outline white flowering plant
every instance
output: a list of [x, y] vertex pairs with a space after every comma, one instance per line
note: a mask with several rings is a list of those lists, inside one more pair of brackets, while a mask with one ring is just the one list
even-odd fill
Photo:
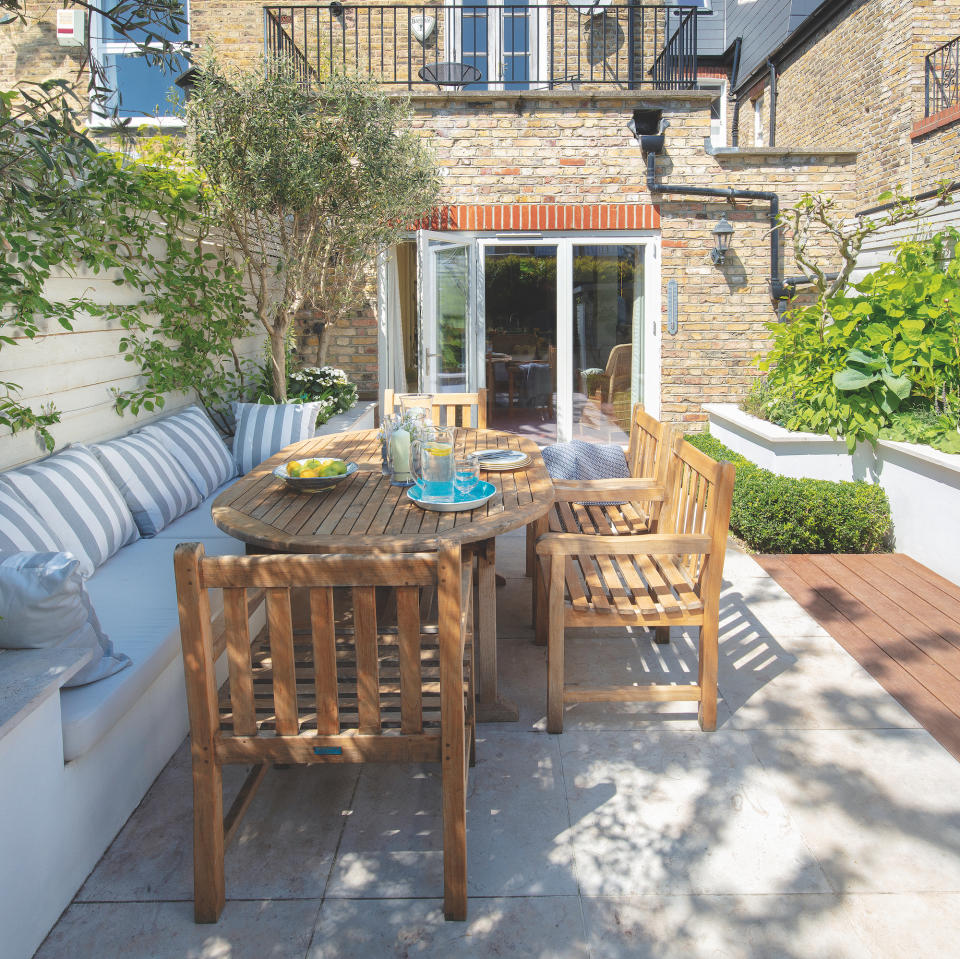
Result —
[[287, 385], [288, 402], [318, 402], [322, 404], [317, 421], [317, 425], [322, 424], [338, 413], [345, 412], [356, 404], [358, 397], [356, 385], [351, 383], [343, 370], [325, 365], [324, 367], [308, 367], [289, 373]]

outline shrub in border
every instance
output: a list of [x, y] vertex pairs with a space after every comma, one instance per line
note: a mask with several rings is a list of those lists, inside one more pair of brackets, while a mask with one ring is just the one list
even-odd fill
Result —
[[892, 524], [888, 499], [882, 487], [862, 482], [843, 482], [785, 477], [762, 468], [731, 450], [707, 433], [686, 436], [689, 442], [711, 457], [731, 462], [737, 468], [730, 527], [751, 549], [766, 553], [867, 553], [888, 551]]

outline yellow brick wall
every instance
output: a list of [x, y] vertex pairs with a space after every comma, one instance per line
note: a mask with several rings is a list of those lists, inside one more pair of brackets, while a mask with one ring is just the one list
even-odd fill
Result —
[[[910, 141], [911, 128], [924, 114], [924, 59], [937, 45], [960, 34], [960, 0], [859, 0], [825, 23], [792, 58], [779, 66], [776, 145], [818, 148], [852, 146], [859, 148], [857, 208], [872, 206], [880, 192], [900, 184], [909, 195], [929, 189], [942, 177], [956, 178], [960, 165], [944, 139], [956, 145], [955, 137], [931, 138], [931, 143]], [[752, 143], [753, 118], [745, 103], [741, 119], [741, 143]], [[765, 132], [767, 90], [763, 93]]]

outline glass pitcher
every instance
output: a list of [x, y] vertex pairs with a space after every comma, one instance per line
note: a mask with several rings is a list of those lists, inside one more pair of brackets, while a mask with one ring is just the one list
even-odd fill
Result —
[[421, 499], [425, 502], [452, 502], [454, 497], [455, 462], [454, 449], [454, 435], [452, 429], [436, 427], [424, 427], [415, 443], [411, 461], [415, 479], [421, 490]]

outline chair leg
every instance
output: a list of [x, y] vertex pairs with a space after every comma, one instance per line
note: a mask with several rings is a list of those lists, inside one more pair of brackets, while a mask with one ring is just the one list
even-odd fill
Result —
[[701, 730], [712, 731], [716, 730], [717, 714], [718, 633], [718, 617], [707, 615], [700, 628], [699, 655], [699, 683], [701, 694], [698, 719]]
[[225, 890], [222, 768], [210, 757], [205, 758], [194, 756], [193, 765], [194, 811], [194, 888], [195, 922], [200, 923], [213, 923], [217, 921], [225, 905]]
[[534, 547], [534, 555], [532, 583], [532, 612], [535, 635], [534, 641], [536, 645], [546, 645], [547, 640], [546, 609], [547, 596], [546, 591], [547, 560], [541, 560], [536, 556], [535, 543], [537, 538], [548, 531], [548, 524], [545, 517], [528, 526], [528, 540], [532, 540]]
[[654, 627], [654, 639], [657, 644], [664, 645], [669, 643], [670, 639], [670, 626], [660, 626], [658, 627]]
[[526, 526], [526, 548], [525, 571], [525, 575], [528, 579], [534, 576], [536, 567], [536, 553], [535, 549], [536, 535], [536, 528], [535, 523], [531, 523]]
[[547, 701], [547, 728], [549, 733], [560, 734], [563, 730], [564, 682], [564, 616], [563, 599], [564, 595], [563, 556], [556, 555], [551, 558], [548, 608], [541, 611], [541, 617], [547, 620], [548, 643], [547, 652], [548, 678]]

